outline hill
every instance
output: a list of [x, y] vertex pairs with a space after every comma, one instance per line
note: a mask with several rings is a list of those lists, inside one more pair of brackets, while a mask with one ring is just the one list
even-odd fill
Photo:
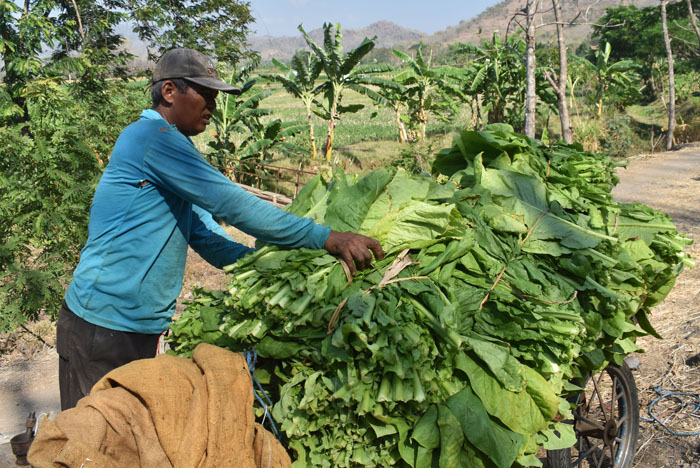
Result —
[[[462, 20], [459, 24], [447, 28], [423, 39], [424, 43], [437, 44], [450, 44], [456, 42], [462, 42], [474, 44], [490, 40], [496, 30], [502, 35], [507, 29], [509, 33], [519, 30], [519, 26], [515, 21], [511, 21], [517, 11], [522, 10], [526, 4], [526, 0], [505, 0], [490, 7], [474, 18], [469, 20]], [[605, 13], [604, 9], [633, 4], [640, 8], [659, 4], [658, 0], [563, 0], [563, 17], [567, 22], [577, 17], [576, 24], [566, 28], [567, 40], [571, 45], [583, 40], [591, 33], [591, 25]], [[554, 22], [550, 0], [542, 0], [542, 7], [543, 14], [537, 23], [544, 24]], [[546, 40], [547, 36], [555, 31], [555, 26], [546, 26], [537, 31], [540, 38]]]
[[[389, 21], [380, 21], [359, 29], [349, 29], [341, 28], [344, 49], [348, 51], [360, 44], [364, 38], [377, 37], [376, 48], [390, 48], [401, 44], [417, 42], [427, 34], [423, 32], [406, 28]], [[287, 36], [283, 37], [261, 36], [250, 37], [249, 42], [252, 49], [259, 52], [263, 62], [267, 62], [274, 58], [283, 61], [289, 60], [297, 50], [308, 49], [306, 43], [301, 34], [297, 36]], [[323, 44], [323, 28], [318, 28], [311, 31], [307, 31], [310, 37], [319, 44]]]
[[[507, 31], [511, 34], [520, 28], [514, 19], [516, 12], [525, 8], [526, 0], [503, 0], [487, 9], [472, 19], [461, 19], [458, 24], [429, 35], [417, 30], [405, 28], [390, 21], [380, 21], [359, 29], [342, 29], [344, 49], [349, 50], [355, 47], [366, 37], [377, 36], [377, 44], [373, 56], [381, 61], [393, 61], [392, 48], [407, 49], [421, 41], [435, 52], [446, 49], [447, 45], [456, 42], [476, 44], [490, 40], [496, 30], [502, 35]], [[640, 8], [658, 5], [658, 0], [563, 0], [563, 15], [565, 20], [571, 21], [575, 18], [575, 24], [567, 27], [567, 42], [574, 47], [590, 35], [592, 25], [605, 13], [605, 9], [632, 4]], [[289, 60], [297, 50], [308, 49], [300, 33], [298, 36], [275, 37], [271, 36], [258, 36], [248, 38], [251, 48], [259, 52], [263, 62], [269, 62], [273, 58], [283, 61]], [[542, 0], [542, 13], [537, 22], [546, 26], [538, 28], [538, 40], [542, 41], [555, 40], [555, 29], [550, 0]], [[319, 28], [308, 33], [318, 44], [323, 42], [323, 30]]]

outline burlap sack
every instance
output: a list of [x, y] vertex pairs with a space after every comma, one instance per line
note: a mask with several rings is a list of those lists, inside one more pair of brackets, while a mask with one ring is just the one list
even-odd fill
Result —
[[276, 438], [254, 422], [252, 384], [245, 359], [240, 355], [211, 345], [201, 344], [194, 351], [192, 360], [165, 355], [133, 362], [109, 373], [94, 386], [89, 396], [82, 399], [75, 408], [59, 413], [53, 421], [46, 421], [40, 427], [28, 455], [29, 461], [35, 468], [54, 467], [130, 467], [185, 468], [198, 467], [283, 468], [292, 465], [289, 456]]

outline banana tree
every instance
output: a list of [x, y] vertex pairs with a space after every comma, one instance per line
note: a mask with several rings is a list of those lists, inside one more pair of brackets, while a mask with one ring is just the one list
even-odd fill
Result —
[[386, 88], [378, 88], [377, 93], [384, 98], [385, 102], [384, 106], [391, 108], [394, 113], [398, 132], [399, 141], [403, 143], [409, 141], [407, 130], [405, 125], [408, 117], [402, 114], [402, 112], [406, 106], [406, 88], [402, 85], [398, 84], [398, 87], [394, 86]]
[[466, 76], [465, 70], [459, 68], [446, 66], [437, 68], [431, 66], [432, 52], [426, 61], [423, 56], [421, 43], [417, 49], [415, 59], [404, 52], [394, 49], [393, 53], [408, 66], [406, 70], [395, 77], [396, 81], [407, 89], [402, 95], [409, 109], [410, 124], [417, 130], [413, 132], [416, 139], [424, 139], [426, 135], [426, 130], [429, 114], [432, 114], [445, 121], [449, 120], [447, 115], [458, 111], [458, 102], [466, 102], [467, 98], [460, 89]]
[[298, 51], [292, 58], [290, 67], [272, 58], [273, 64], [277, 67], [280, 73], [275, 75], [269, 74], [263, 74], [262, 77], [282, 85], [283, 89], [294, 97], [301, 100], [305, 107], [309, 134], [309, 143], [311, 154], [311, 159], [315, 160], [317, 156], [316, 145], [312, 118], [315, 99], [315, 93], [316, 83], [323, 68], [322, 63], [317, 59], [315, 55], [307, 51]]
[[392, 70], [388, 65], [371, 65], [359, 67], [360, 61], [374, 48], [376, 37], [371, 39], [365, 38], [361, 44], [346, 54], [343, 53], [341, 28], [340, 24], [324, 23], [324, 43], [323, 48], [310, 38], [301, 25], [297, 27], [320, 63], [325, 74], [325, 81], [314, 89], [313, 94], [323, 94], [326, 103], [319, 102], [314, 112], [328, 122], [328, 131], [324, 151], [326, 161], [331, 162], [335, 127], [342, 113], [354, 113], [365, 107], [361, 104], [342, 105], [343, 92], [349, 89], [369, 97], [376, 102], [385, 103], [385, 99], [369, 86], [391, 86], [391, 80], [382, 78], [376, 75]]
[[290, 137], [306, 130], [306, 124], [283, 122], [279, 119], [265, 122], [264, 118], [273, 112], [260, 107], [261, 101], [272, 94], [272, 90], [261, 90], [255, 86], [255, 80], [248, 79], [258, 62], [254, 61], [239, 70], [233, 70], [228, 83], [241, 89], [241, 95], [219, 94], [217, 107], [212, 116], [213, 127], [211, 131], [213, 138], [208, 144], [212, 151], [205, 153], [208, 160], [230, 178], [242, 182], [257, 181], [258, 186], [264, 175], [259, 166], [251, 163], [263, 161], [270, 158], [273, 150], [291, 158], [299, 158], [306, 154], [306, 150], [290, 141]]
[[572, 56], [572, 59], [581, 64], [588, 71], [593, 73], [595, 78], [596, 84], [595, 102], [596, 112], [599, 117], [602, 115], [604, 99], [605, 95], [609, 90], [614, 89], [621, 93], [635, 92], [634, 87], [638, 80], [638, 76], [636, 72], [638, 66], [633, 60], [623, 60], [612, 63], [610, 62], [611, 44], [607, 41], [603, 48], [597, 48], [594, 53], [595, 63], [579, 56]]
[[486, 117], [487, 123], [507, 123], [517, 128], [521, 127], [524, 119], [525, 87], [526, 68], [521, 58], [525, 52], [525, 41], [510, 35], [504, 42], [495, 32], [490, 42], [484, 42], [480, 47], [463, 43], [459, 44], [455, 52], [468, 55], [471, 59], [467, 68], [469, 76], [464, 92], [482, 103], [481, 111]]

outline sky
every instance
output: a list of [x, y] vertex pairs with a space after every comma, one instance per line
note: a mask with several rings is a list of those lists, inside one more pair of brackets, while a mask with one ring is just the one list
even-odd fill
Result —
[[411, 29], [415, 29], [430, 34], [447, 27], [456, 25], [462, 20], [469, 20], [501, 0], [318, 0], [249, 0], [252, 12], [256, 22], [251, 28], [252, 35], [291, 36], [299, 35], [297, 27], [300, 23], [308, 31], [321, 27], [324, 22], [341, 23], [342, 27], [354, 29], [364, 27], [381, 20], [387, 20]]

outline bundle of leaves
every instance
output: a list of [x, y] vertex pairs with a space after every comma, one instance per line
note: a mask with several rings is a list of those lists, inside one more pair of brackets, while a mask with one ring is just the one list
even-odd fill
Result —
[[171, 344], [176, 353], [188, 354], [202, 340], [237, 351], [254, 349], [264, 358], [255, 372], [276, 400], [272, 413], [296, 458], [295, 466], [511, 467], [540, 465], [535, 455], [539, 447], [557, 450], [575, 442], [569, 405], [563, 397], [577, 389], [570, 381], [636, 350], [635, 337], [654, 332], [646, 315], [668, 293], [684, 263], [692, 263], [682, 252], [689, 241], [678, 233], [667, 216], [642, 205], [621, 205], [612, 200], [615, 163], [572, 144], [548, 147], [513, 132], [509, 126], [497, 125], [480, 132], [464, 132], [455, 138], [455, 145], [438, 154], [434, 168], [442, 180], [407, 175], [404, 171], [381, 169], [357, 180], [339, 173], [326, 180], [318, 177], [305, 187], [289, 210], [341, 231], [357, 231], [379, 239], [387, 257], [351, 278], [338, 260], [322, 251], [265, 246], [230, 267], [231, 279], [229, 291], [200, 291], [172, 327]]

